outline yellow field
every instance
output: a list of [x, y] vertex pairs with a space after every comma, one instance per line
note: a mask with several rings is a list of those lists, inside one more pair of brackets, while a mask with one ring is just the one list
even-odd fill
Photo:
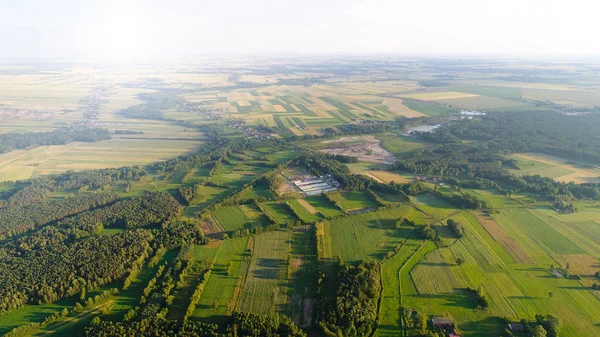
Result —
[[524, 161], [531, 161], [546, 164], [537, 169], [530, 169], [526, 166], [521, 167], [525, 174], [538, 174], [542, 176], [548, 176], [552, 178], [556, 181], [568, 183], [572, 181], [576, 183], [587, 183], [600, 182], [600, 169], [594, 168], [584, 168], [571, 164], [567, 164], [568, 160], [554, 156], [538, 154], [527, 154], [522, 153], [510, 155], [512, 158]]
[[276, 112], [286, 112], [286, 109], [281, 105], [273, 105], [273, 108], [274, 106]]
[[371, 173], [369, 172], [362, 172], [364, 173], [359, 173], [370, 178], [380, 183], [384, 183], [386, 182], [382, 180]]
[[415, 111], [403, 105], [401, 99], [390, 98], [386, 98], [382, 103], [387, 106], [391, 112], [397, 115], [412, 118], [416, 117], [427, 116], [425, 114]]
[[78, 171], [83, 170], [124, 166], [138, 164], [145, 164], [156, 161], [165, 160], [190, 151], [196, 148], [202, 142], [196, 141], [177, 140], [131, 139], [112, 139], [94, 143], [71, 143], [66, 145], [46, 146], [23, 150], [17, 150], [0, 155], [0, 181], [27, 179], [46, 174], [59, 173], [71, 170]]
[[389, 183], [393, 181], [397, 183], [409, 183], [412, 181], [411, 180], [397, 174], [385, 171], [369, 171], [368, 173], [373, 176], [374, 176], [380, 180], [384, 181], [385, 183]]
[[461, 98], [476, 97], [480, 95], [471, 94], [467, 93], [457, 92], [447, 91], [449, 92], [429, 92], [410, 94], [402, 95], [403, 97], [428, 101], [431, 101], [447, 99], [454, 99]]
[[600, 106], [600, 96], [598, 92], [594, 92], [579, 90], [555, 90], [547, 89], [527, 88], [523, 88], [523, 97], [529, 99], [540, 101], [549, 101], [557, 104], [583, 108], [586, 107]]

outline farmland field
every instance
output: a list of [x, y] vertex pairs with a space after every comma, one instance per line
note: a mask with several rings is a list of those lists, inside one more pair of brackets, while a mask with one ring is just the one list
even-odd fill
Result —
[[291, 249], [290, 242], [292, 238], [292, 232], [287, 230], [282, 230], [260, 234], [255, 237], [251, 260], [244, 286], [240, 295], [240, 301], [238, 307], [241, 310], [251, 312], [285, 312], [288, 291], [287, 287], [286, 272], [288, 257]]
[[370, 198], [367, 194], [359, 192], [350, 192], [342, 193], [334, 192], [330, 193], [330, 197], [334, 200], [338, 202], [345, 211], [358, 210], [368, 208], [374, 208], [378, 206], [375, 201]]
[[24, 150], [17, 150], [4, 154], [0, 154], [0, 181], [27, 179], [44, 175], [64, 172], [70, 170], [87, 170], [101, 168], [118, 167], [137, 164], [145, 164], [170, 158], [175, 155], [189, 152], [197, 148], [203, 142], [175, 140], [167, 141], [162, 140], [113, 139], [94, 143], [73, 143], [66, 145], [47, 146]]
[[346, 261], [354, 263], [364, 260], [380, 259], [387, 251], [393, 250], [395, 246], [403, 241], [409, 233], [410, 229], [404, 229], [398, 230], [394, 229], [394, 224], [398, 218], [407, 214], [410, 209], [407, 205], [401, 207], [373, 213], [368, 213], [337, 220], [332, 220], [325, 223], [326, 230], [336, 243], [327, 249], [324, 255], [334, 257], [339, 256]]
[[513, 154], [510, 157], [518, 161], [521, 168], [520, 170], [511, 170], [516, 174], [539, 175], [555, 179], [557, 181], [566, 182], [587, 183], [591, 183], [600, 181], [600, 170], [594, 167], [588, 165], [576, 164], [565, 159], [549, 155], [535, 154]]
[[[381, 55], [373, 58], [330, 56], [307, 58], [202, 57], [179, 64], [93, 65], [85, 62], [24, 64], [0, 63], [0, 335], [25, 336], [80, 336], [88, 329], [90, 337], [112, 334], [153, 335], [185, 335], [174, 330], [202, 323], [214, 324], [219, 333], [266, 335], [287, 336], [296, 326], [309, 336], [350, 335], [363, 321], [373, 325], [372, 337], [421, 336], [436, 330], [429, 324], [421, 331], [416, 318], [448, 317], [460, 337], [504, 336], [507, 322], [536, 323], [536, 315], [556, 315], [562, 322], [560, 337], [600, 337], [600, 141], [597, 131], [600, 82], [592, 64], [539, 61], [513, 61]], [[336, 189], [320, 195], [304, 196], [293, 187], [293, 179], [333, 178]], [[360, 284], [344, 277], [345, 272], [363, 271], [372, 267], [373, 277]], [[407, 134], [417, 126], [440, 126], [436, 132]], [[482, 111], [486, 115], [461, 116], [461, 108]], [[244, 313], [242, 328], [233, 319], [236, 312]], [[339, 328], [341, 333], [324, 331], [327, 325]], [[112, 138], [97, 141], [94, 131]], [[68, 138], [81, 129], [85, 134]]]
[[222, 318], [225, 314], [231, 313], [235, 307], [241, 284], [239, 280], [244, 278], [247, 270], [247, 264], [244, 258], [247, 256], [248, 238], [239, 238], [222, 241], [219, 246], [212, 249], [217, 249], [214, 265], [210, 276], [207, 281], [204, 289], [191, 319], [204, 319], [210, 321], [217, 321]]

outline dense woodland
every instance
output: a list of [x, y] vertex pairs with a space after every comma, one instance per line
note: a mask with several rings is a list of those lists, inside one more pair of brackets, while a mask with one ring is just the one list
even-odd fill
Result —
[[526, 113], [522, 112], [499, 113], [489, 114], [475, 119], [452, 122], [440, 129], [462, 139], [485, 141], [489, 149], [499, 152], [541, 152], [562, 157], [596, 164], [600, 164], [600, 136], [597, 131], [600, 124], [600, 115], [592, 113], [580, 116], [567, 115], [545, 111], [534, 111]]
[[94, 337], [140, 336], [138, 335], [162, 337], [180, 336], [193, 337], [233, 337], [238, 336], [259, 337], [263, 336], [280, 337], [302, 337], [306, 336], [290, 319], [284, 316], [273, 314], [256, 314], [235, 312], [227, 324], [220, 327], [216, 325], [192, 321], [173, 321], [157, 318], [151, 318], [128, 322], [94, 321], [91, 326], [87, 328], [85, 337]]
[[496, 188], [502, 191], [522, 191], [535, 194], [539, 198], [547, 200], [594, 199], [600, 199], [600, 184], [589, 183], [585, 184], [565, 183], [557, 182], [550, 178], [538, 176], [515, 176], [506, 169], [506, 165], [513, 165], [512, 161], [507, 159], [499, 153], [489, 148], [484, 144], [473, 145], [460, 143], [452, 143], [427, 148], [416, 151], [394, 164], [395, 169], [411, 172], [420, 175], [450, 177], [449, 181], [461, 187]]
[[[349, 337], [368, 336], [376, 329], [378, 300], [381, 290], [381, 286], [379, 266], [376, 262], [365, 263], [355, 266], [338, 262], [337, 269], [337, 275], [330, 275], [330, 279], [321, 284], [319, 304], [317, 310], [317, 322], [325, 335], [332, 337], [340, 336]], [[325, 283], [336, 284], [334, 293], [329, 293]]]
[[17, 134], [19, 133], [6, 133], [0, 134], [0, 154], [17, 149], [22, 149], [34, 146], [57, 145], [63, 145], [72, 142], [94, 142], [102, 140], [111, 139], [108, 130], [100, 128], [71, 127], [45, 132], [36, 132]]

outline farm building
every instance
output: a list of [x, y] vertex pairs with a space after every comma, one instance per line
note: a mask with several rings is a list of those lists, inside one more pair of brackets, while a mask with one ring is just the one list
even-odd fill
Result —
[[340, 186], [338, 182], [333, 179], [331, 175], [325, 175], [325, 176], [305, 178], [305, 179], [294, 180], [293, 182], [296, 187], [306, 196], [318, 195], [324, 192], [329, 192], [335, 190]]
[[451, 319], [444, 317], [437, 317], [432, 319], [432, 325], [435, 327], [443, 327], [441, 328], [449, 327], [453, 327], [453, 322]]
[[519, 332], [524, 331], [524, 325], [519, 323], [509, 323], [508, 326], [511, 332]]

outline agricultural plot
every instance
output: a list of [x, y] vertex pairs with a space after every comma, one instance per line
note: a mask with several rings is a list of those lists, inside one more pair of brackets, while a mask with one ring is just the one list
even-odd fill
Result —
[[412, 99], [404, 99], [402, 102], [406, 107], [414, 111], [416, 111], [428, 116], [433, 116], [448, 115], [456, 113], [456, 110], [451, 108], [444, 105], [435, 103], [435, 101], [423, 101]]
[[486, 230], [502, 247], [511, 257], [515, 263], [522, 264], [533, 264], [535, 262], [519, 244], [501, 227], [489, 216], [481, 214], [474, 215], [479, 222]]
[[314, 281], [317, 276], [317, 245], [312, 226], [307, 225], [294, 228], [291, 249], [291, 261], [288, 262], [288, 268], [291, 286], [290, 293], [288, 299], [287, 313], [299, 327], [304, 327], [310, 326], [312, 319], [313, 306], [315, 298], [315, 285]]
[[290, 213], [288, 209], [283, 204], [276, 202], [265, 202], [260, 204], [268, 216], [275, 220], [280, 225], [289, 223], [293, 223], [297, 220], [292, 213]]
[[223, 240], [218, 247], [212, 249], [217, 249], [216, 256], [210, 276], [207, 281], [204, 289], [193, 314], [190, 319], [211, 322], [219, 322], [223, 320], [225, 315], [230, 315], [234, 310], [243, 282], [248, 266], [246, 260], [249, 256], [248, 251], [248, 237]]
[[411, 183], [412, 177], [400, 175], [398, 174], [385, 171], [369, 171], [368, 173], [381, 181], [385, 183], [389, 183], [394, 182], [401, 184]]
[[218, 184], [229, 186], [233, 188], [241, 188], [244, 184], [248, 183], [253, 180], [257, 176], [254, 174], [246, 174], [231, 172], [233, 173], [225, 173], [219, 174], [209, 178], [208, 181], [213, 183]]
[[370, 197], [366, 193], [360, 192], [330, 192], [329, 195], [333, 200], [337, 201], [346, 212], [365, 209], [374, 208], [378, 207], [378, 204]]
[[419, 93], [403, 94], [402, 97], [411, 99], [415, 99], [425, 101], [435, 101], [453, 99], [468, 98], [473, 97], [477, 97], [478, 95], [453, 91], [447, 91], [445, 92], [427, 92]]
[[292, 238], [292, 232], [288, 230], [281, 230], [277, 231], [262, 233], [255, 236], [251, 261], [247, 276], [244, 283], [243, 289], [240, 295], [238, 309], [242, 311], [262, 313], [271, 312], [280, 312], [284, 313], [286, 309], [288, 292], [288, 283], [286, 274], [288, 257], [291, 249], [290, 243]]
[[399, 331], [401, 331], [403, 327], [401, 313], [402, 299], [400, 275], [400, 271], [410, 258], [419, 248], [421, 244], [421, 240], [412, 239], [408, 239], [402, 244], [402, 248], [391, 258], [385, 261], [382, 265], [382, 282], [383, 288], [380, 312], [379, 317], [379, 326], [377, 332], [377, 336], [383, 337], [392, 336], [397, 336]]
[[388, 133], [384, 135], [379, 137], [383, 142], [382, 144], [384, 148], [398, 157], [401, 158], [416, 150], [423, 148], [428, 146], [428, 144], [418, 140], [413, 137], [407, 137], [396, 134]]
[[463, 189], [462, 192], [472, 194], [479, 198], [484, 200], [490, 204], [494, 208], [514, 207], [520, 205], [516, 200], [525, 199], [525, 197], [521, 195], [516, 195], [509, 198], [500, 192], [496, 190], [468, 189]]
[[322, 217], [320, 213], [303, 199], [299, 199], [295, 200], [288, 200], [288, 202], [302, 220], [306, 222], [313, 222], [322, 219]]
[[[521, 264], [517, 259], [517, 252], [512, 250], [515, 246], [509, 246], [500, 232], [494, 233], [488, 219], [479, 219], [485, 225], [485, 230], [469, 212], [453, 218], [465, 225], [465, 236], [449, 247], [416, 254], [401, 271], [402, 300], [405, 306], [418, 309], [430, 314], [439, 315], [449, 315], [457, 322], [461, 334], [472, 336], [486, 336], [494, 332], [500, 333], [502, 324], [496, 317], [507, 317], [513, 320], [524, 318], [531, 320], [535, 314], [549, 312], [556, 314], [563, 318], [565, 335], [582, 336], [594, 336], [597, 330], [595, 312], [600, 310], [595, 297], [576, 280], [556, 277], [551, 274], [548, 268], [550, 259], [538, 258], [534, 261], [528, 260], [529, 264]], [[463, 290], [465, 286], [476, 287], [482, 285], [491, 306], [484, 311], [474, 311], [475, 304], [469, 294]], [[557, 259], [563, 264], [578, 257], [582, 262], [575, 268], [585, 276], [593, 270], [593, 258], [584, 258], [580, 255], [557, 255]], [[456, 262], [458, 257], [464, 261], [460, 266]], [[554, 295], [552, 299], [547, 298], [549, 292]], [[527, 259], [526, 255], [520, 255], [520, 259]], [[542, 250], [538, 254], [545, 254]]]
[[415, 196], [410, 196], [411, 201], [421, 210], [425, 213], [434, 218], [438, 219], [442, 219], [448, 217], [453, 214], [457, 213], [458, 211], [455, 207], [447, 202], [428, 193]]
[[576, 164], [566, 159], [548, 155], [540, 154], [512, 154], [509, 157], [518, 161], [521, 170], [510, 169], [511, 172], [517, 175], [537, 175], [552, 178], [557, 181], [564, 182], [587, 183], [595, 183], [600, 181], [600, 169], [588, 165]]
[[312, 207], [316, 210], [323, 215], [328, 218], [341, 216], [342, 212], [338, 209], [330, 202], [321, 196], [311, 196], [304, 199], [308, 205]]
[[599, 106], [600, 104], [600, 99], [597, 93], [577, 90], [556, 90], [532, 88], [523, 88], [523, 97], [528, 99], [540, 101], [549, 101], [555, 104], [581, 108]]
[[459, 108], [473, 110], [503, 110], [517, 108], [532, 108], [524, 103], [501, 98], [464, 94], [469, 96], [437, 99], [436, 102]]
[[382, 258], [386, 252], [394, 250], [395, 246], [402, 242], [412, 230], [412, 228], [400, 229], [394, 229], [394, 225], [397, 219], [405, 216], [410, 211], [410, 206], [406, 205], [400, 207], [382, 211], [362, 214], [340, 219], [332, 220], [324, 223], [324, 231], [325, 237], [330, 236], [331, 244], [326, 245], [324, 252], [325, 256], [332, 257], [340, 256], [344, 261], [351, 263], [356, 263], [360, 261], [368, 261]]
[[518, 87], [500, 86], [469, 85], [460, 85], [456, 86], [453, 86], [452, 89], [461, 92], [484, 96], [494, 97], [499, 98], [511, 100], [520, 100], [522, 96], [522, 89]]
[[446, 250], [442, 250], [438, 249], [428, 254], [411, 272], [411, 276], [414, 282], [418, 292], [422, 295], [433, 295], [446, 293], [451, 294], [467, 286], [460, 279], [456, 277], [452, 271], [451, 266], [455, 263], [452, 254]]
[[552, 253], [557, 254], [578, 254], [585, 253], [576, 245], [567, 239], [554, 229], [534, 215], [526, 210], [522, 209], [507, 209], [505, 211], [507, 215], [521, 226], [527, 231], [529, 236], [533, 239], [542, 247]]
[[221, 207], [214, 211], [213, 214], [215, 218], [224, 230], [228, 232], [232, 232], [239, 229], [256, 225], [261, 225], [265, 224], [264, 215], [257, 209], [253, 206], [249, 205], [240, 205], [238, 206], [227, 206]]
[[66, 172], [70, 170], [77, 171], [102, 168], [111, 168], [129, 165], [144, 164], [160, 160], [165, 160], [177, 155], [190, 152], [203, 143], [199, 141], [188, 141], [174, 140], [170, 141], [158, 140], [112, 139], [93, 143], [72, 143], [65, 145], [46, 146], [23, 150], [17, 150], [4, 154], [0, 154], [0, 181], [26, 179], [43, 175]]

